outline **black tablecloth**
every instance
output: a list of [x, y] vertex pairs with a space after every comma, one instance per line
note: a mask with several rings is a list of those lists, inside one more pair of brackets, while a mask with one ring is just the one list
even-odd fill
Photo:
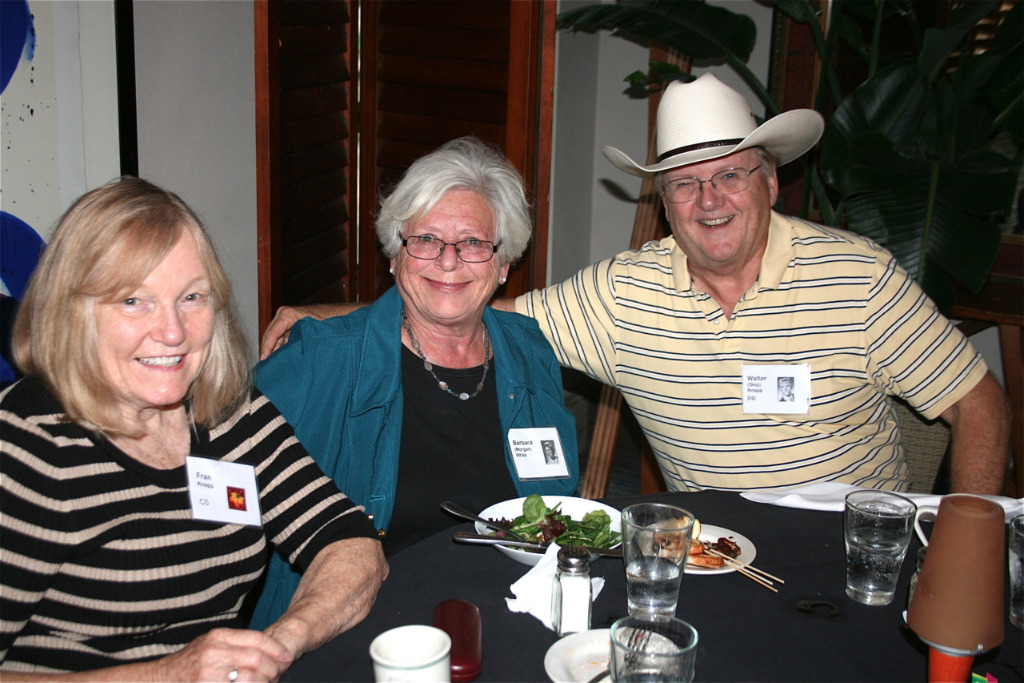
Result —
[[[672, 503], [687, 509], [705, 523], [726, 528], [749, 538], [756, 545], [756, 566], [785, 580], [776, 594], [737, 573], [704, 576], [684, 575], [677, 616], [695, 625], [700, 639], [696, 668], [696, 681], [927, 681], [927, 649], [902, 621], [918, 540], [912, 540], [893, 604], [883, 607], [861, 605], [845, 596], [845, 561], [841, 513], [800, 510], [755, 503], [733, 493], [707, 492], [646, 495], [641, 500]], [[504, 598], [513, 596], [508, 587], [529, 569], [492, 548], [453, 543], [450, 532], [443, 532], [395, 555], [390, 561], [391, 571], [368, 618], [360, 624], [296, 663], [284, 676], [285, 681], [373, 681], [372, 664], [367, 650], [372, 639], [384, 630], [404, 624], [431, 624], [434, 605], [451, 597], [467, 600], [480, 607], [483, 627], [483, 669], [478, 681], [546, 681], [543, 656], [558, 637], [531, 615], [510, 612]], [[1024, 667], [1024, 633], [1007, 622], [1003, 645], [974, 659], [974, 672], [993, 675], [1001, 683], [1021, 680]], [[591, 574], [606, 578], [606, 585], [593, 606], [593, 628], [605, 627], [626, 613], [625, 580], [621, 559], [596, 559]], [[838, 607], [838, 616], [799, 611], [798, 601], [825, 601]], [[609, 498], [605, 502], [619, 509], [642, 498]], [[452, 530], [472, 530], [468, 522]]]

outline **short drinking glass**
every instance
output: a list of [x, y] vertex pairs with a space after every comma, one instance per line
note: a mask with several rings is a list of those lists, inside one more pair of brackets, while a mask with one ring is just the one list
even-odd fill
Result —
[[900, 571], [912, 533], [917, 508], [913, 502], [902, 496], [884, 491], [860, 490], [846, 496], [844, 523], [846, 555], [846, 594], [858, 602], [870, 605], [887, 605], [892, 601]]
[[611, 680], [617, 682], [642, 682], [646, 683], [692, 681], [694, 677], [698, 638], [697, 631], [689, 624], [674, 617], [644, 614], [624, 617], [614, 622], [610, 629], [611, 651]]
[[1018, 628], [1024, 628], [1024, 515], [1018, 515], [1012, 519], [1009, 525], [1008, 554], [1010, 581], [1010, 608], [1009, 615], [1011, 623]]
[[638, 504], [625, 507], [622, 512], [622, 542], [627, 588], [627, 605], [630, 614], [653, 614], [674, 615], [678, 601], [680, 584], [689, 550], [694, 519], [693, 515], [681, 508], [662, 504]]

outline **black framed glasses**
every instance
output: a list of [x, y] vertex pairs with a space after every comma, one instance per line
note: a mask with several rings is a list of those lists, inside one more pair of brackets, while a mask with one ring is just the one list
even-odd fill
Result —
[[716, 173], [706, 180], [701, 180], [695, 177], [680, 177], [667, 180], [663, 183], [662, 192], [667, 201], [674, 203], [686, 203], [698, 199], [703, 183], [710, 183], [717, 191], [728, 194], [736, 193], [745, 190], [749, 185], [749, 176], [763, 165], [759, 164], [751, 169], [733, 168], [723, 170]]
[[463, 261], [469, 263], [478, 263], [490, 261], [502, 242], [494, 243], [489, 241], [472, 238], [458, 241], [454, 243], [448, 243], [436, 237], [429, 235], [419, 235], [403, 238], [402, 243], [409, 255], [417, 259], [432, 260], [439, 258], [447, 246], [454, 246], [458, 257]]

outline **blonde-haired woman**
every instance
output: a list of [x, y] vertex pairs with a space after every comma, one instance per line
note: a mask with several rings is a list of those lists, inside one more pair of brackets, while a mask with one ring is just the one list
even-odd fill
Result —
[[[307, 455], [276, 408], [250, 385], [244, 340], [232, 311], [230, 285], [202, 223], [179, 197], [144, 180], [126, 177], [84, 195], [65, 214], [37, 269], [18, 313], [13, 336], [14, 357], [26, 377], [0, 394], [0, 611], [0, 667], [6, 680], [88, 672], [105, 680], [274, 680], [298, 657], [364, 618], [388, 569], [372, 525], [362, 510], [344, 496]], [[245, 629], [243, 606], [265, 571], [270, 545], [304, 575], [288, 611], [261, 633]]]

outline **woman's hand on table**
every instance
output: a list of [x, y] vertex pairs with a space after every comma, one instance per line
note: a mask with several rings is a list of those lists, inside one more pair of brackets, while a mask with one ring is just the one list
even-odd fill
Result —
[[35, 674], [4, 671], [3, 681], [160, 681], [223, 681], [232, 681], [232, 672], [237, 670], [236, 682], [276, 681], [295, 659], [284, 644], [259, 631], [238, 629], [218, 628], [210, 631], [194, 640], [179, 651], [155, 660], [80, 672]]
[[[154, 680], [171, 681], [230, 681], [233, 671], [238, 670], [236, 681], [276, 681], [295, 659], [284, 644], [259, 631], [232, 629], [215, 629], [196, 639], [183, 649], [156, 662], [158, 666]], [[140, 677], [135, 680], [146, 680]]]

